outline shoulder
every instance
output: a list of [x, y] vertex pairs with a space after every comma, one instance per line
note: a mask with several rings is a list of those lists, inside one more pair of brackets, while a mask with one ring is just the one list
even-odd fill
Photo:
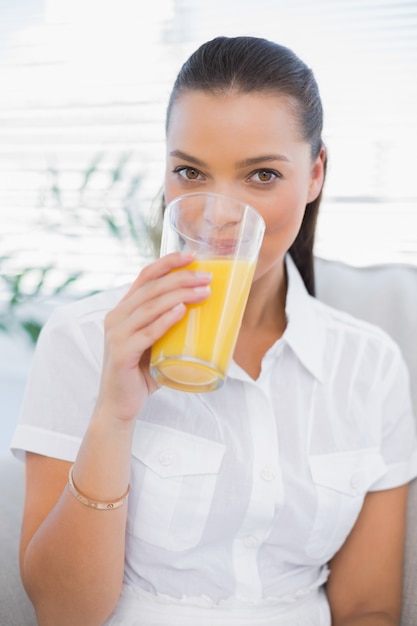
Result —
[[325, 303], [311, 296], [312, 305], [317, 315], [322, 322], [329, 330], [352, 336], [361, 336], [366, 337], [377, 342], [381, 342], [392, 347], [396, 346], [394, 339], [381, 326]]
[[105, 291], [57, 306], [53, 309], [41, 331], [36, 348], [36, 353], [46, 355], [60, 351], [69, 356], [75, 357], [82, 354], [89, 359], [93, 358], [96, 363], [101, 360], [103, 347], [103, 322], [107, 313], [116, 306], [127, 290], [128, 286], [123, 286]]
[[316, 293], [319, 300], [359, 318], [377, 325], [389, 335], [399, 347], [406, 361], [413, 371], [417, 364], [413, 337], [417, 337], [417, 317], [415, 313], [417, 306], [417, 267], [400, 263], [378, 264], [363, 266], [355, 266], [338, 261], [319, 258], [315, 257], [315, 265]]
[[360, 373], [364, 380], [370, 380], [377, 376], [385, 377], [389, 373], [399, 369], [406, 370], [403, 354], [398, 344], [386, 330], [375, 324], [312, 298], [313, 307], [323, 329], [325, 361], [329, 364], [343, 363], [345, 371]]
[[89, 324], [101, 324], [105, 316], [113, 307], [117, 305], [127, 290], [128, 286], [113, 288], [86, 297], [56, 306], [52, 311], [45, 325], [44, 329], [49, 330], [63, 326], [67, 326], [70, 323], [81, 326]]

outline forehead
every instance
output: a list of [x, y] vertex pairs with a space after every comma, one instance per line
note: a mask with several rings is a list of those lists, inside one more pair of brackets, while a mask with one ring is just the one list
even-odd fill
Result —
[[234, 92], [216, 93], [194, 90], [183, 92], [174, 102], [170, 114], [167, 136], [168, 141], [176, 140], [187, 135], [221, 137], [231, 137], [243, 134], [251, 141], [256, 140], [278, 139], [297, 142], [302, 141], [302, 133], [298, 122], [296, 102], [289, 97], [280, 94], [260, 92], [240, 93]]

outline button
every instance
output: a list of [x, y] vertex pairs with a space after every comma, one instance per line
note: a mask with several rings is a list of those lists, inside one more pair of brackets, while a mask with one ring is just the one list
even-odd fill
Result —
[[359, 493], [361, 484], [361, 477], [359, 472], [355, 472], [352, 476], [350, 481], [350, 485], [353, 490], [357, 493]]
[[260, 475], [263, 480], [269, 482], [275, 479], [276, 475], [272, 468], [268, 466], [265, 466], [262, 470]]
[[259, 543], [257, 538], [255, 536], [249, 535], [245, 537], [243, 541], [245, 546], [248, 548], [256, 548], [258, 544]]
[[159, 461], [163, 466], [167, 466], [171, 465], [174, 461], [175, 459], [175, 455], [172, 451], [168, 450], [165, 450], [160, 452], [159, 457]]

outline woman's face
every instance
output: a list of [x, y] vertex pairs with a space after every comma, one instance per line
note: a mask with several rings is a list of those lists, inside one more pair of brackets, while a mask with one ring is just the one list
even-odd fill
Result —
[[312, 163], [310, 145], [302, 140], [295, 116], [287, 99], [279, 96], [260, 93], [215, 95], [201, 91], [190, 91], [181, 95], [172, 106], [167, 137], [167, 153], [165, 183], [166, 203], [182, 194], [200, 191], [208, 191], [234, 197], [250, 204], [260, 213], [265, 221], [266, 229], [255, 277], [258, 278], [274, 265], [283, 261], [284, 256], [294, 240], [300, 228], [306, 205], [317, 197], [323, 184], [323, 154]]

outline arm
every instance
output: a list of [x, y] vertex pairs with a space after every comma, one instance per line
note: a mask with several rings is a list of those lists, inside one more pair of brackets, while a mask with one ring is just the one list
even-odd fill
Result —
[[[27, 487], [22, 529], [20, 556], [22, 580], [35, 608], [40, 626], [72, 626], [76, 624], [91, 626], [102, 624], [114, 608], [119, 596], [123, 579], [127, 505], [111, 510], [95, 510], [79, 502], [67, 489], [70, 463], [33, 454], [27, 454]], [[143, 270], [119, 305], [108, 314], [105, 321], [105, 350], [98, 399], [74, 466], [74, 481], [79, 490], [94, 500], [108, 502], [120, 498], [126, 491], [129, 482], [131, 446], [136, 416], [148, 397], [157, 387], [149, 372], [149, 347], [184, 315], [184, 302], [199, 302], [207, 297], [207, 291], [194, 289], [208, 284], [210, 278], [190, 271], [169, 272], [191, 263], [192, 257], [174, 253], [158, 260]]]
[[402, 577], [407, 495], [408, 487], [404, 486], [393, 489], [370, 493], [366, 496], [363, 508], [355, 525], [345, 543], [330, 563], [330, 575], [327, 587], [333, 626], [398, 626], [400, 617], [401, 607]]

